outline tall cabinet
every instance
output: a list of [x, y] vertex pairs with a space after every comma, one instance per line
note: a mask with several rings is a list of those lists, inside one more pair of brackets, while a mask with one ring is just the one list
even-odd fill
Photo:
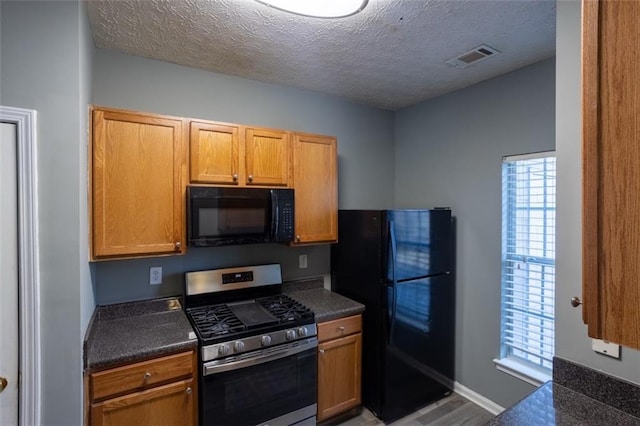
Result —
[[589, 336], [640, 349], [640, 100], [640, 70], [637, 59], [640, 55], [640, 1], [596, 0], [583, 0], [583, 7], [583, 216], [583, 320], [588, 326]]
[[293, 162], [295, 197], [296, 220], [295, 227], [295, 243], [299, 244], [337, 241], [337, 212], [338, 208], [337, 187], [337, 143], [334, 137], [297, 133], [293, 134]]
[[184, 199], [185, 195], [186, 157], [184, 126], [183, 119], [152, 114], [129, 112], [101, 108], [92, 110], [92, 142], [90, 159], [91, 247], [92, 259], [104, 259], [131, 256], [173, 254], [183, 252], [185, 245]]

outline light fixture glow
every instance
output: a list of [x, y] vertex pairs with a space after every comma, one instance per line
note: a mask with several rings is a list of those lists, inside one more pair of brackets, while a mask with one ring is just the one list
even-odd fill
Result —
[[305, 16], [324, 18], [337, 18], [349, 16], [357, 13], [364, 9], [369, 0], [256, 0], [258, 2], [283, 11]]

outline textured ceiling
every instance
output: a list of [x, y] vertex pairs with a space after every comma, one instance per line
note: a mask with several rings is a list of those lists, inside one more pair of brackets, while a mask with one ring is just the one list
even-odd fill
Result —
[[[394, 110], [443, 94], [554, 56], [556, 0], [370, 0], [364, 11], [350, 17], [338, 19], [317, 19], [288, 14], [251, 0], [89, 0], [89, 15], [97, 47], [117, 50], [131, 54], [221, 73], [343, 96], [368, 105]], [[454, 68], [444, 62], [484, 43], [498, 50], [499, 54], [463, 69]]]

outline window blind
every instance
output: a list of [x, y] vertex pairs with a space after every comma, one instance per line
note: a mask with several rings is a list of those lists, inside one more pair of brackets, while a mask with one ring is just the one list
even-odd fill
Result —
[[554, 152], [503, 159], [502, 284], [501, 358], [512, 357], [546, 370], [551, 369], [554, 352], [554, 315], [555, 259], [556, 183], [556, 164]]

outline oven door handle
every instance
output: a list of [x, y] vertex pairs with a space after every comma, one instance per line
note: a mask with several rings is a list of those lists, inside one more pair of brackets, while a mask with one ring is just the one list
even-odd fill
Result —
[[221, 373], [268, 362], [296, 354], [318, 347], [317, 337], [313, 337], [305, 340], [296, 342], [284, 347], [279, 351], [275, 351], [270, 353], [226, 363], [216, 364], [220, 361], [214, 361], [203, 365], [203, 375], [206, 376]]

